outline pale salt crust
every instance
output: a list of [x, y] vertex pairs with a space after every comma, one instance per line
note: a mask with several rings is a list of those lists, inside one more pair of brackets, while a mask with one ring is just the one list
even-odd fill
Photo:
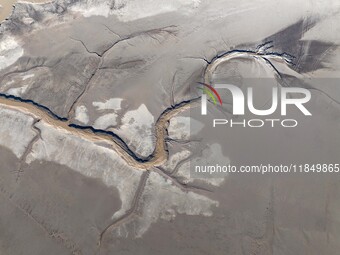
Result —
[[153, 152], [155, 147], [155, 143], [153, 133], [153, 128], [155, 123], [154, 116], [150, 112], [146, 106], [143, 103], [139, 108], [135, 110], [129, 111], [123, 116], [122, 120], [122, 124], [118, 130], [117, 128], [117, 133], [126, 140], [128, 145], [138, 154], [145, 157], [149, 156]]
[[36, 160], [52, 161], [62, 165], [65, 165], [74, 170], [86, 176], [100, 179], [108, 186], [113, 186], [117, 188], [119, 192], [122, 204], [120, 210], [113, 214], [113, 218], [121, 217], [130, 207], [138, 185], [142, 172], [129, 166], [115, 151], [98, 145], [92, 141], [79, 137], [67, 132], [57, 129], [43, 121], [36, 125], [41, 131], [41, 138], [34, 145], [31, 152], [27, 157], [26, 163], [30, 163]]
[[[120, 210], [113, 214], [113, 219], [119, 218], [130, 208], [143, 172], [127, 165], [123, 159], [114, 151], [105, 147], [100, 146], [88, 140], [76, 136], [70, 133], [59, 130], [48, 124], [42, 121], [36, 125], [41, 131], [41, 138], [33, 145], [31, 153], [27, 156], [26, 163], [30, 163], [36, 160], [52, 161], [62, 165], [65, 165], [78, 172], [86, 176], [94, 178], [99, 178], [108, 186], [113, 186], [118, 189], [122, 203]], [[124, 236], [133, 235], [140, 238], [149, 228], [151, 224], [156, 222], [159, 218], [167, 220], [171, 220], [177, 213], [181, 214], [211, 216], [213, 208], [219, 206], [218, 202], [196, 193], [183, 191], [160, 175], [152, 172], [147, 181], [141, 197], [141, 201], [142, 218], [136, 218], [135, 227], [133, 233], [127, 234], [128, 230], [125, 224], [115, 230], [115, 235]]]
[[102, 129], [104, 130], [110, 127], [116, 126], [117, 124], [117, 116], [119, 116], [115, 113], [111, 113], [103, 115], [96, 119], [95, 123], [94, 123], [93, 127], [97, 129]]
[[112, 98], [108, 100], [107, 100], [104, 102], [93, 102], [92, 105], [96, 107], [97, 110], [109, 110], [109, 109], [117, 111], [121, 110], [121, 104], [123, 100], [124, 99], [118, 98]]
[[151, 172], [145, 186], [143, 194], [141, 196], [140, 216], [133, 219], [132, 221], [125, 223], [114, 229], [113, 236], [122, 237], [126, 238], [130, 236], [140, 238], [150, 227], [154, 223], [161, 219], [169, 221], [176, 217], [177, 214], [195, 215], [199, 215], [207, 217], [212, 216], [213, 212], [213, 208], [219, 207], [219, 202], [202, 195], [190, 191], [186, 192], [182, 190], [177, 186], [173, 185], [171, 181], [166, 179], [155, 172]]
[[197, 165], [200, 166], [218, 165], [222, 166], [230, 164], [230, 159], [223, 155], [222, 148], [220, 144], [215, 143], [208, 146], [203, 150], [201, 155], [194, 157], [179, 167], [176, 177], [182, 177], [184, 183], [191, 183], [195, 181], [195, 180], [199, 180], [215, 186], [220, 186], [225, 180], [228, 174], [223, 174], [223, 176], [219, 175], [215, 175], [207, 176], [205, 175], [201, 177], [197, 175], [192, 176], [190, 172], [194, 169], [190, 169], [190, 163], [193, 166]]
[[89, 1], [85, 4], [80, 3], [75, 5], [71, 7], [71, 10], [75, 12], [80, 12], [85, 17], [98, 16], [102, 16], [107, 17], [110, 15], [116, 15], [120, 21], [126, 22], [148, 17], [170, 12], [179, 11], [185, 14], [190, 13], [197, 8], [200, 4], [200, 0], [170, 0], [166, 1], [142, 0], [133, 0], [129, 1], [121, 0], [114, 3], [117, 8], [111, 11], [111, 5], [109, 2], [105, 2]]
[[169, 127], [168, 128], [168, 133], [170, 138], [175, 139], [179, 139], [186, 140], [190, 139], [190, 136], [195, 135], [204, 127], [204, 124], [196, 120], [189, 117], [180, 116], [176, 116], [172, 118], [171, 118]]
[[9, 109], [1, 104], [0, 106], [0, 145], [1, 145], [11, 150], [18, 158], [22, 157], [25, 151], [29, 144], [36, 135], [32, 128], [34, 121], [33, 117], [23, 113], [13, 110]]
[[7, 92], [8, 94], [16, 96], [21, 96], [27, 91], [28, 85], [25, 85], [25, 86], [14, 88], [9, 89]]
[[84, 124], [88, 124], [89, 120], [88, 112], [86, 107], [83, 105], [79, 106], [76, 107], [75, 115], [75, 119]]
[[29, 74], [22, 76], [22, 80], [26, 80], [35, 76], [35, 74]]
[[23, 55], [24, 51], [22, 48], [15, 39], [15, 38], [11, 36], [7, 36], [1, 40], [0, 43], [0, 70], [4, 69], [9, 66], [13, 64]]

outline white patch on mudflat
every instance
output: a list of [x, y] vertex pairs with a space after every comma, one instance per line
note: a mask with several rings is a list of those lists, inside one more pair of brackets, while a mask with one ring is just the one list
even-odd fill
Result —
[[182, 190], [171, 182], [158, 174], [154, 172], [151, 172], [141, 197], [139, 212], [140, 212], [140, 216], [131, 221], [121, 225], [114, 230], [113, 235], [119, 237], [135, 237], [140, 238], [150, 227], [154, 223], [161, 219], [170, 221], [178, 214], [209, 216], [213, 214], [212, 209], [219, 206], [219, 203], [207, 197], [190, 191], [188, 192]]
[[22, 75], [22, 79], [23, 81], [31, 78], [35, 76], [35, 74], [28, 74], [23, 76]]
[[26, 91], [28, 87], [28, 85], [25, 85], [25, 86], [14, 88], [9, 89], [7, 92], [8, 94], [16, 96], [22, 96]]
[[97, 119], [96, 120], [93, 126], [94, 128], [99, 129], [100, 129], [104, 130], [111, 126], [116, 126], [117, 124], [117, 120], [116, 120], [118, 115], [115, 113], [109, 113], [111, 114], [106, 114], [102, 116]]
[[[222, 166], [223, 165], [228, 165], [230, 162], [229, 158], [223, 155], [222, 148], [219, 144], [215, 143], [206, 147], [202, 150], [201, 155], [192, 155], [190, 151], [186, 150], [181, 151], [174, 154], [169, 157], [169, 159], [163, 166], [168, 172], [172, 172], [176, 169], [176, 173], [172, 173], [181, 183], [188, 184], [198, 180], [214, 186], [220, 186], [224, 181], [227, 175], [228, 174], [218, 175], [217, 176], [211, 175], [193, 175], [191, 171], [194, 165], [214, 165], [218, 164]], [[184, 161], [179, 167], [178, 163], [182, 161]]]
[[183, 151], [178, 152], [170, 156], [168, 160], [163, 166], [164, 168], [169, 170], [171, 172], [175, 169], [179, 162], [188, 158], [191, 154], [191, 152], [187, 150], [183, 150]]
[[130, 207], [139, 183], [142, 171], [131, 167], [113, 150], [96, 144], [95, 142], [76, 136], [71, 133], [63, 131], [52, 126], [41, 120], [36, 126], [41, 130], [41, 138], [34, 145], [31, 152], [27, 157], [26, 163], [30, 163], [35, 160], [51, 161], [68, 167], [86, 176], [100, 179], [108, 186], [113, 186], [117, 188], [119, 192], [122, 204], [120, 210], [113, 215], [114, 220], [124, 214]]
[[76, 107], [75, 116], [76, 114], [75, 119], [84, 124], [87, 124], [89, 122], [89, 118], [88, 114], [87, 109], [85, 106], [81, 105], [82, 106], [78, 106]]
[[0, 42], [0, 70], [4, 69], [9, 66], [13, 64], [23, 55], [24, 51], [21, 47], [17, 42], [14, 37], [9, 36], [5, 36]]
[[154, 122], [154, 117], [143, 103], [138, 109], [127, 112], [122, 119], [122, 123], [121, 127], [116, 132], [127, 141], [128, 146], [132, 148], [136, 153], [144, 157], [149, 156], [153, 151], [155, 147], [155, 140], [153, 132]]
[[0, 145], [1, 145], [9, 149], [19, 158], [23, 155], [26, 149], [31, 141], [37, 134], [32, 130], [32, 126], [34, 121], [33, 117], [23, 113], [0, 106]]
[[190, 13], [199, 6], [201, 0], [177, 0], [165, 1], [143, 0], [120, 0], [112, 2], [106, 1], [99, 1], [93, 0], [91, 1], [81, 2], [75, 5], [70, 8], [72, 11], [79, 12], [85, 17], [96, 16], [102, 16], [107, 17], [110, 15], [116, 15], [120, 21], [126, 22], [148, 17], [170, 12], [179, 11], [183, 13]]
[[118, 98], [112, 98], [108, 100], [107, 100], [104, 102], [94, 102], [91, 104], [97, 108], [97, 110], [113, 110], [117, 111], [121, 109], [121, 104], [123, 100], [124, 99]]
[[202, 155], [198, 155], [194, 157], [187, 162], [180, 166], [176, 174], [176, 178], [180, 178], [183, 183], [191, 183], [196, 180], [200, 180], [212, 185], [216, 186], [220, 186], [224, 181], [227, 176], [227, 173], [216, 173], [212, 174], [204, 173], [194, 173], [195, 166], [217, 166], [215, 165], [224, 166], [230, 164], [230, 159], [223, 155], [222, 148], [220, 144], [215, 143], [208, 146], [202, 150]]
[[164, 13], [179, 11], [183, 13], [190, 13], [199, 6], [201, 0], [174, 0], [168, 1], [140, 0], [130, 0], [132, 1], [127, 1], [124, 7], [117, 10], [113, 12], [122, 21], [126, 22], [157, 15]]
[[112, 12], [110, 8], [111, 3], [109, 1], [105, 2], [91, 1], [86, 1], [86, 3], [82, 2], [80, 2], [69, 9], [75, 12], [79, 12], [85, 17], [97, 16], [101, 16], [108, 17]]
[[168, 133], [170, 138], [175, 139], [186, 140], [190, 139], [190, 135], [194, 135], [198, 133], [204, 126], [202, 123], [196, 120], [189, 117], [179, 116], [175, 116], [170, 120], [170, 124], [168, 128]]

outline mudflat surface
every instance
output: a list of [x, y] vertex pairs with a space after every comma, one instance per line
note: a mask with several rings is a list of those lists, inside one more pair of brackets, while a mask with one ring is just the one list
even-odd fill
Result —
[[[0, 52], [0, 254], [53, 254], [186, 255], [206, 254], [331, 255], [338, 254], [340, 240], [339, 217], [339, 174], [229, 174], [213, 179], [191, 174], [191, 165], [216, 163], [236, 166], [270, 164], [339, 163], [340, 130], [339, 49], [339, 4], [333, 1], [298, 2], [291, 0], [278, 4], [272, 1], [179, 0], [169, 1], [130, 0], [116, 1], [92, 0], [56, 0], [46, 3], [17, 2], [11, 13], [10, 8], [14, 1], [1, 1]], [[220, 126], [212, 131], [210, 122], [215, 118], [240, 119], [232, 115], [232, 99], [228, 93], [221, 93], [222, 106], [208, 100], [208, 115], [203, 117], [200, 112], [201, 91], [196, 89], [199, 81], [211, 84], [230, 82], [245, 91], [256, 83], [256, 98], [254, 102], [257, 107], [270, 107], [271, 88], [300, 87], [311, 92], [311, 100], [305, 105], [314, 115], [306, 118], [298, 109], [289, 108], [288, 115], [300, 122], [296, 128], [228, 128]], [[272, 118], [282, 118], [276, 111]], [[246, 112], [245, 118], [253, 117]]]
[[[18, 1], [16, 0], [1, 0], [0, 3], [0, 22], [9, 17], [13, 9], [14, 4]], [[36, 3], [42, 3], [47, 2], [49, 1], [41, 0], [32, 0], [28, 1], [25, 2], [29, 2]]]

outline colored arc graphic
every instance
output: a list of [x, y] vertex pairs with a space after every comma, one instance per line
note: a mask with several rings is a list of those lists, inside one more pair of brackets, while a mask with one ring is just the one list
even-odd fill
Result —
[[204, 89], [204, 93], [205, 91], [213, 101], [216, 106], [216, 99], [212, 93], [211, 92], [211, 91], [215, 94], [218, 99], [221, 106], [222, 106], [222, 101], [220, 96], [216, 90], [215, 88], [214, 88], [210, 85], [200, 82], [197, 82], [200, 84], [204, 86], [210, 90]]
[[205, 93], [209, 95], [209, 96], [212, 100], [215, 105], [217, 104], [217, 103], [216, 99], [214, 95], [210, 90], [205, 87], [203, 88], [197, 88], [203, 91], [203, 93]]

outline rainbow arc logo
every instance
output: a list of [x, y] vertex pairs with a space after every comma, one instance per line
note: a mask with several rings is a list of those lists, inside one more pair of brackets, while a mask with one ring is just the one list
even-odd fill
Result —
[[199, 87], [197, 88], [203, 91], [202, 98], [201, 97], [202, 104], [201, 111], [202, 115], [206, 115], [207, 113], [207, 105], [206, 107], [207, 101], [207, 94], [216, 106], [217, 104], [217, 99], [219, 103], [222, 107], [222, 102], [221, 98], [219, 94], [216, 90], [215, 88], [208, 84], [200, 82], [197, 82], [203, 87]]
[[217, 103], [216, 96], [218, 100], [221, 106], [222, 106], [222, 102], [221, 98], [219, 94], [216, 90], [215, 88], [214, 88], [210, 85], [205, 83], [199, 82], [198, 83], [203, 86], [198, 88], [198, 89], [202, 90], [204, 94], [208, 95], [216, 106], [217, 104]]
[[[305, 115], [312, 115], [306, 108], [303, 104], [307, 103], [311, 98], [311, 94], [309, 90], [304, 88], [292, 87], [287, 88], [285, 87], [279, 90], [276, 87], [272, 88], [272, 106], [268, 109], [257, 109], [254, 107], [253, 92], [253, 88], [248, 86], [246, 95], [239, 87], [231, 84], [215, 84], [215, 88], [211, 86], [211, 85], [205, 83], [199, 82], [202, 87], [197, 88], [203, 91], [201, 99], [201, 114], [206, 116], [207, 112], [207, 97], [208, 95], [215, 105], [217, 105], [217, 99], [222, 107], [222, 102], [221, 98], [216, 89], [228, 89], [233, 97], [232, 105], [233, 111], [232, 110], [233, 115], [245, 115], [245, 106], [247, 106], [249, 111], [253, 114], [260, 116], [264, 116], [273, 114], [277, 109], [279, 104], [278, 102], [280, 98], [281, 100], [280, 104], [281, 108], [281, 115], [287, 115], [287, 105], [295, 105]], [[296, 99], [288, 98], [288, 95], [294, 93], [305, 94], [305, 97], [301, 97]]]

